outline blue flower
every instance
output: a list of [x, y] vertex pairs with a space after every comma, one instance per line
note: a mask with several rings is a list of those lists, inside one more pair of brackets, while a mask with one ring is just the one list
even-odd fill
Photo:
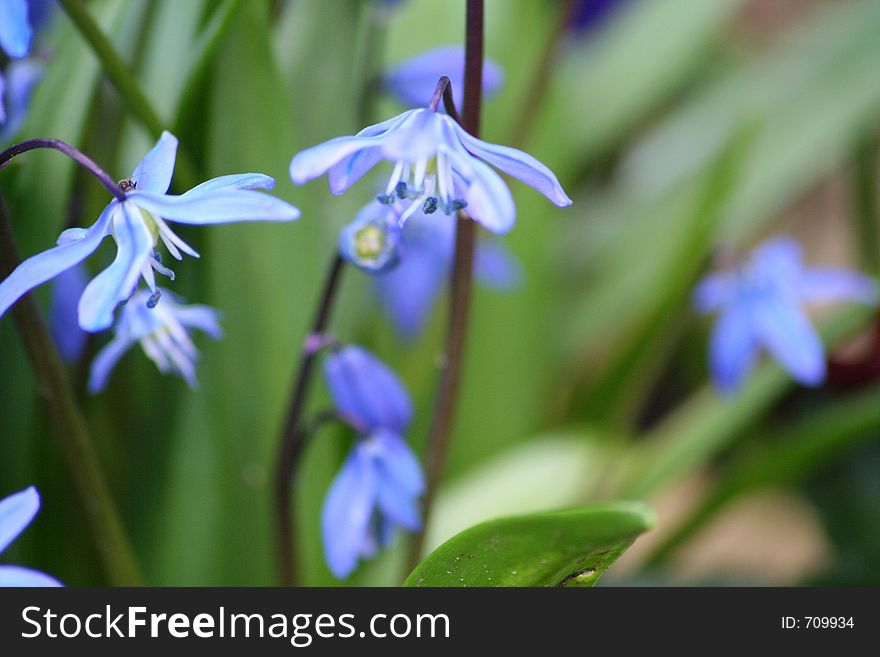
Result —
[[88, 277], [83, 265], [79, 264], [60, 273], [53, 281], [50, 299], [49, 326], [52, 337], [63, 360], [68, 363], [74, 363], [78, 361], [86, 347], [89, 334], [82, 330], [78, 323], [77, 302], [88, 283]]
[[80, 327], [89, 332], [104, 330], [112, 325], [114, 308], [131, 296], [141, 275], [152, 290], [156, 289], [154, 270], [173, 278], [173, 272], [161, 264], [161, 259], [155, 249], [160, 239], [174, 258], [181, 259], [181, 251], [195, 257], [197, 253], [171, 230], [166, 221], [200, 225], [244, 221], [290, 221], [299, 217], [299, 211], [284, 201], [252, 190], [273, 188], [274, 180], [268, 176], [250, 173], [214, 178], [179, 196], [168, 195], [178, 140], [165, 131], [156, 145], [137, 167], [129, 179], [121, 181], [120, 186], [126, 193], [125, 201], [115, 199], [108, 204], [95, 224], [87, 229], [68, 229], [61, 234], [56, 247], [25, 260], [0, 285], [0, 316], [26, 292], [82, 261], [96, 250], [106, 236], [112, 235], [117, 245], [117, 255], [112, 264], [91, 281], [80, 298], [78, 310]]
[[332, 572], [342, 579], [354, 570], [359, 559], [372, 557], [379, 548], [387, 545], [397, 525], [413, 532], [422, 526], [417, 500], [424, 490], [424, 480], [419, 462], [402, 437], [412, 420], [412, 407], [408, 394], [394, 372], [365, 350], [355, 346], [346, 346], [332, 352], [324, 363], [324, 375], [337, 413], [358, 432], [359, 437], [329, 489], [322, 511], [322, 534], [326, 560]]
[[576, 0], [569, 24], [570, 28], [576, 33], [583, 34], [600, 26], [616, 11], [630, 0]]
[[387, 271], [397, 265], [400, 259], [401, 241], [401, 229], [399, 223], [399, 215], [393, 206], [373, 202], [364, 207], [352, 222], [341, 231], [338, 242], [339, 252], [348, 262], [370, 273], [379, 273]]
[[424, 490], [424, 480], [418, 460], [402, 438], [393, 432], [378, 429], [355, 443], [331, 486], [322, 508], [322, 534], [326, 559], [331, 571], [340, 579], [350, 574], [355, 568], [360, 558], [370, 558], [390, 541], [396, 525], [415, 532], [422, 526], [417, 500]]
[[30, 59], [11, 63], [7, 69], [5, 79], [0, 74], [0, 144], [7, 142], [19, 131], [24, 121], [32, 92], [43, 73], [43, 66], [36, 61]]
[[[434, 217], [417, 211], [408, 221], [402, 232], [400, 263], [375, 277], [374, 281], [381, 306], [389, 316], [395, 329], [404, 337], [413, 338], [421, 332], [451, 273], [453, 261], [456, 220], [452, 216]], [[499, 240], [481, 239], [477, 244], [475, 254], [475, 276], [478, 281], [496, 290], [508, 290], [518, 286], [523, 276], [520, 266]]]
[[[382, 86], [402, 104], [411, 107], [422, 107], [427, 105], [431, 99], [439, 78], [444, 75], [449, 78], [455, 95], [456, 103], [460, 112], [460, 100], [463, 90], [465, 55], [463, 46], [451, 45], [433, 49], [415, 56], [397, 65], [382, 77]], [[486, 98], [492, 97], [502, 87], [504, 80], [504, 73], [500, 66], [486, 57], [483, 66], [483, 93]]]
[[26, 0], [1, 0], [0, 5], [0, 48], [11, 58], [21, 58], [27, 55], [32, 37], [32, 32], [28, 16], [28, 4]]
[[[22, 491], [11, 495], [0, 501], [0, 554], [4, 551], [32, 521], [40, 507], [40, 499], [37, 490], [32, 486]], [[6, 565], [0, 565], [0, 587], [56, 587], [63, 586], [60, 582], [48, 575], [31, 569], [18, 566]]]
[[190, 336], [190, 329], [199, 329], [217, 340], [223, 335], [219, 323], [219, 313], [213, 308], [203, 305], [183, 305], [180, 299], [167, 290], [159, 289], [162, 303], [156, 303], [157, 299], [155, 292], [144, 290], [139, 291], [124, 305], [114, 332], [114, 337], [96, 356], [91, 367], [88, 387], [90, 392], [97, 393], [104, 389], [110, 374], [121, 357], [138, 342], [145, 353], [163, 373], [175, 373], [184, 378], [190, 388], [197, 388], [195, 367], [199, 354]]
[[853, 271], [842, 269], [805, 267], [800, 246], [791, 238], [781, 237], [769, 240], [757, 247], [743, 264], [733, 271], [708, 275], [694, 290], [693, 301], [698, 310], [705, 313], [717, 311], [719, 316], [710, 339], [710, 368], [717, 387], [724, 392], [730, 392], [738, 388], [750, 371], [762, 348], [767, 350], [789, 373], [796, 381], [809, 386], [818, 386], [825, 378], [826, 366], [822, 342], [802, 308], [804, 303], [849, 300], [872, 305], [878, 301], [878, 287], [873, 279]]
[[505, 233], [514, 226], [515, 208], [510, 191], [500, 176], [483, 162], [488, 162], [504, 172], [529, 184], [559, 206], [571, 205], [571, 201], [552, 172], [535, 158], [516, 149], [487, 143], [468, 134], [450, 116], [427, 109], [414, 109], [381, 123], [366, 128], [354, 136], [339, 137], [296, 154], [290, 163], [290, 174], [294, 183], [300, 184], [328, 172], [331, 192], [341, 194], [383, 159], [393, 162], [394, 168], [385, 192], [377, 197], [381, 202], [392, 203], [396, 198], [412, 202], [401, 218], [402, 222], [419, 209], [431, 214], [438, 209], [449, 215], [466, 206], [470, 216], [495, 233]]

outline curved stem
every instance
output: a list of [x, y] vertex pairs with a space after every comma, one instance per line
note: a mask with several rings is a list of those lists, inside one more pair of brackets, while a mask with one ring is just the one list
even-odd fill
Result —
[[[135, 586], [141, 583], [135, 559], [102, 471], [96, 451], [66, 375], [64, 367], [33, 298], [28, 293], [12, 307], [13, 317], [38, 383], [38, 388], [48, 405], [56, 425], [71, 476], [86, 514], [93, 538], [109, 582], [117, 586]], [[0, 276], [6, 277], [20, 262], [11, 227], [0, 198]]]
[[449, 116], [460, 125], [461, 121], [454, 103], [452, 84], [448, 77], [442, 75], [439, 79], [427, 108], [433, 111], [436, 111], [442, 98], [444, 104], [444, 108]]
[[[434, 413], [428, 437], [426, 465], [426, 487], [423, 502], [424, 522], [422, 530], [413, 535], [408, 558], [408, 569], [411, 570], [419, 563], [424, 544], [425, 532], [432, 510], [436, 491], [442, 476], [448, 452], [460, 383], [473, 283], [473, 265], [476, 236], [476, 224], [463, 212], [458, 212], [454, 260], [451, 284], [451, 300], [446, 349]], [[483, 0], [468, 0], [466, 14], [466, 40], [464, 96], [461, 126], [472, 135], [479, 136], [482, 92], [483, 46], [483, 28], [484, 6]], [[447, 83], [443, 94], [450, 89]]]
[[106, 189], [120, 201], [125, 201], [125, 193], [115, 181], [98, 165], [90, 158], [79, 150], [60, 140], [52, 138], [38, 138], [25, 141], [12, 146], [0, 153], [0, 169], [4, 168], [13, 158], [27, 151], [38, 149], [56, 149], [75, 161], [97, 178]]
[[280, 443], [275, 480], [275, 502], [277, 533], [277, 550], [279, 562], [279, 574], [282, 585], [291, 586], [296, 583], [297, 578], [293, 540], [294, 509], [291, 503], [291, 488], [294, 482], [297, 463], [301, 454], [307, 432], [302, 426], [302, 417], [317, 352], [315, 345], [322, 342], [319, 338], [326, 330], [345, 263], [337, 252], [331, 263], [310, 332], [304, 343], [297, 369], [293, 393]]

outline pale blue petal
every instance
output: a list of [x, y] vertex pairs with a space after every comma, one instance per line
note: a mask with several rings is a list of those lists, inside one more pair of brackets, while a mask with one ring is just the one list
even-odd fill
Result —
[[739, 388], [755, 363], [758, 352], [758, 345], [755, 339], [749, 309], [741, 304], [735, 304], [723, 310], [713, 329], [710, 340], [710, 369], [716, 385], [722, 392], [729, 393]]
[[63, 585], [57, 580], [50, 576], [35, 570], [18, 566], [0, 566], [0, 587], [62, 587]]
[[349, 454], [331, 486], [323, 505], [321, 523], [325, 557], [327, 564], [335, 576], [341, 579], [350, 574], [355, 568], [369, 530], [376, 498], [376, 476], [369, 458], [357, 444]]
[[375, 278], [375, 284], [380, 303], [388, 314], [395, 329], [405, 338], [412, 338], [421, 333], [447, 278], [450, 260], [437, 258], [435, 253], [418, 245], [410, 245], [406, 249], [400, 263], [394, 269]]
[[834, 268], [809, 268], [802, 272], [799, 281], [799, 289], [801, 300], [812, 302], [853, 301], [870, 305], [875, 305], [878, 301], [878, 286], [876, 281], [870, 277], [851, 270]]
[[482, 239], [476, 244], [475, 259], [475, 276], [480, 283], [499, 291], [511, 291], [520, 286], [524, 277], [522, 268], [509, 248], [502, 241], [489, 239]]
[[174, 168], [178, 143], [177, 137], [164, 130], [157, 143], [138, 165], [131, 176], [131, 180], [136, 183], [137, 190], [159, 194], [164, 194], [170, 186]]
[[25, 56], [29, 50], [32, 32], [28, 19], [28, 9], [26, 0], [1, 0], [0, 5], [0, 48], [11, 58], [20, 58]]
[[478, 139], [470, 135], [451, 119], [445, 117], [450, 124], [454, 127], [459, 138], [467, 150], [474, 155], [491, 164], [502, 171], [518, 179], [532, 187], [544, 195], [555, 204], [560, 207], [571, 205], [572, 201], [564, 191], [555, 175], [550, 169], [531, 155], [510, 147], [492, 144]]
[[[5, 107], [6, 103], [5, 98], [5, 89], [6, 85], [2, 70], [0, 70], [0, 126], [3, 126], [6, 122], [6, 116], [7, 116]], [[0, 144], [4, 143], [6, 130], [0, 130]]]
[[391, 431], [381, 430], [372, 433], [368, 439], [370, 446], [371, 453], [376, 461], [379, 478], [391, 480], [394, 486], [412, 496], [418, 496], [424, 491], [425, 483], [421, 465], [413, 451], [401, 436]]
[[467, 203], [466, 212], [473, 219], [495, 234], [504, 234], [510, 231], [515, 224], [516, 210], [511, 192], [501, 177], [485, 164], [479, 161], [474, 160], [469, 163], [472, 168], [473, 175], [464, 194], [464, 198]]
[[699, 313], [709, 313], [717, 310], [731, 301], [736, 291], [736, 282], [735, 277], [727, 273], [718, 273], [705, 276], [698, 284], [692, 293], [692, 303]]
[[91, 365], [88, 387], [89, 392], [93, 394], [99, 393], [105, 388], [110, 375], [122, 356], [137, 342], [129, 337], [115, 337], [97, 353]]
[[[383, 159], [383, 154], [381, 148], [367, 148], [362, 150], [358, 150], [352, 154], [342, 158], [328, 169], [328, 178], [331, 192], [336, 195], [342, 194], [346, 190]], [[401, 124], [409, 114], [408, 112], [361, 130], [355, 137], [359, 138], [368, 137], [379, 137]], [[380, 140], [376, 140], [373, 144], [378, 144]]]
[[270, 190], [274, 188], [276, 182], [274, 178], [263, 174], [255, 173], [246, 173], [244, 174], [236, 174], [217, 177], [202, 183], [184, 193], [181, 198], [187, 198], [204, 193], [233, 190], [246, 190], [261, 189]]
[[39, 495], [35, 487], [31, 486], [24, 490], [9, 496], [0, 501], [0, 553], [4, 552], [9, 545], [31, 522], [39, 510], [40, 506], [40, 500]]
[[411, 110], [405, 120], [393, 129], [388, 131], [382, 138], [381, 145], [382, 152], [386, 159], [393, 161], [403, 161], [412, 163], [421, 158], [428, 158], [436, 155], [444, 134], [444, 125], [441, 118], [449, 118], [436, 112], [426, 109]]
[[[368, 137], [344, 136], [335, 138], [313, 147], [300, 152], [292, 158], [289, 169], [290, 177], [294, 184], [302, 184], [323, 174], [339, 163], [363, 150], [378, 149], [381, 144], [382, 136]], [[337, 195], [341, 191], [334, 191]]]
[[395, 524], [403, 527], [411, 531], [418, 531], [421, 527], [421, 520], [419, 508], [416, 500], [405, 492], [396, 487], [393, 481], [381, 477], [377, 478], [377, 501], [383, 515], [389, 519]]
[[79, 324], [85, 331], [96, 332], [109, 328], [113, 322], [113, 313], [117, 305], [128, 298], [134, 289], [142, 270], [153, 252], [153, 238], [137, 207], [127, 201], [118, 205], [113, 220], [113, 232], [118, 251], [112, 264], [96, 277], [86, 288], [80, 300], [79, 309]]
[[[414, 107], [423, 107], [429, 103], [440, 77], [446, 75], [450, 80], [456, 105], [460, 109], [463, 92], [464, 64], [464, 48], [459, 45], [449, 45], [433, 49], [410, 58], [399, 64], [383, 77], [383, 85], [402, 104]], [[484, 98], [491, 98], [503, 84], [504, 74], [500, 66], [487, 57], [484, 61], [482, 82]]]
[[176, 306], [174, 313], [176, 317], [184, 327], [199, 329], [214, 339], [221, 339], [223, 332], [219, 322], [220, 318], [220, 313], [213, 308], [205, 305]]
[[[32, 92], [43, 75], [43, 65], [36, 61], [28, 59], [13, 62], [7, 67], [5, 81], [2, 73], [0, 73], [0, 127], [0, 145], [12, 139], [20, 130], [26, 117]], [[6, 116], [4, 117], [4, 107]]]
[[395, 373], [365, 349], [349, 345], [335, 351], [327, 356], [324, 363], [325, 380], [337, 410], [365, 433], [380, 427], [404, 433], [412, 418], [412, 406], [408, 393]]
[[793, 238], [786, 236], [780, 236], [766, 240], [754, 249], [750, 255], [750, 261], [746, 264], [761, 279], [773, 282], [778, 289], [795, 288], [803, 267], [803, 256], [800, 244]]
[[136, 191], [128, 194], [128, 199], [135, 204], [169, 221], [181, 223], [200, 225], [235, 222], [256, 221], [291, 221], [297, 219], [300, 214], [299, 210], [283, 200], [260, 192], [248, 190], [229, 190], [208, 194], [198, 194], [194, 196], [181, 196], [161, 195]]
[[79, 300], [88, 283], [88, 276], [82, 264], [78, 264], [60, 273], [53, 282], [50, 300], [50, 332], [63, 360], [68, 363], [75, 363], [79, 359], [86, 347], [88, 334], [82, 330], [78, 323], [78, 306]]
[[79, 263], [94, 252], [109, 232], [109, 227], [113, 210], [118, 206], [112, 202], [105, 209], [95, 224], [85, 232], [77, 232], [81, 239], [69, 240], [64, 243], [25, 260], [0, 284], [0, 317], [4, 314], [12, 304], [28, 291], [52, 278], [67, 269]]
[[796, 381], [808, 386], [817, 386], [824, 380], [826, 371], [824, 348], [818, 335], [803, 312], [787, 299], [767, 297], [755, 303], [753, 311], [756, 336]]

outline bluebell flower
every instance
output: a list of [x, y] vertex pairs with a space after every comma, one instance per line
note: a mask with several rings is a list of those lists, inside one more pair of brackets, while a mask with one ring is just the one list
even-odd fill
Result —
[[[452, 272], [456, 221], [452, 216], [429, 216], [417, 211], [408, 221], [402, 232], [400, 263], [393, 268], [373, 278], [381, 307], [388, 315], [396, 331], [408, 339], [420, 334]], [[493, 289], [504, 291], [512, 289], [519, 285], [523, 276], [521, 268], [513, 256], [498, 239], [479, 239], [475, 252], [475, 277], [477, 281]]]
[[[425, 107], [431, 99], [439, 78], [445, 75], [451, 82], [458, 111], [463, 90], [465, 58], [464, 48], [459, 45], [449, 45], [433, 49], [410, 58], [392, 68], [381, 78], [382, 86], [396, 99], [402, 104], [411, 107]], [[484, 98], [491, 98], [502, 87], [504, 80], [504, 73], [500, 66], [489, 58], [485, 58], [483, 66], [483, 78], [482, 82]]]
[[393, 162], [394, 168], [384, 193], [377, 200], [391, 204], [397, 198], [411, 203], [400, 219], [404, 222], [419, 209], [429, 214], [439, 210], [448, 215], [466, 206], [469, 215], [492, 232], [505, 233], [514, 226], [515, 208], [510, 190], [500, 176], [484, 163], [490, 163], [502, 171], [529, 184], [559, 206], [571, 205], [571, 201], [552, 172], [535, 158], [513, 148], [487, 143], [468, 134], [450, 116], [428, 109], [415, 109], [383, 122], [366, 128], [354, 136], [339, 137], [296, 154], [290, 163], [290, 174], [294, 183], [301, 184], [327, 172], [332, 193], [341, 194], [383, 159]]
[[422, 526], [417, 500], [424, 490], [424, 480], [419, 462], [402, 437], [412, 421], [412, 405], [406, 390], [393, 371], [367, 351], [357, 346], [346, 346], [332, 352], [324, 362], [325, 379], [338, 414], [360, 434], [332, 484], [322, 509], [322, 534], [326, 560], [332, 572], [341, 579], [353, 571], [359, 559], [371, 557], [390, 540], [396, 526], [415, 532]]
[[338, 241], [339, 252], [348, 262], [370, 273], [379, 273], [387, 271], [397, 265], [400, 259], [401, 241], [401, 231], [398, 212], [391, 206], [374, 202], [364, 207], [352, 222], [341, 231]]
[[[0, 501], [0, 554], [4, 551], [21, 533], [31, 522], [40, 508], [40, 499], [37, 490], [32, 486], [22, 491], [11, 495]], [[7, 565], [0, 565], [0, 587], [54, 587], [63, 586], [55, 578], [35, 570], [19, 566]]]
[[339, 578], [344, 578], [352, 572], [361, 558], [370, 558], [390, 541], [397, 526], [414, 532], [421, 528], [421, 519], [417, 500], [424, 490], [424, 480], [419, 462], [404, 440], [398, 435], [390, 431], [378, 430], [356, 441], [329, 490], [322, 511], [322, 534], [326, 559], [331, 571]]
[[62, 272], [54, 279], [50, 296], [49, 325], [52, 337], [63, 360], [68, 363], [76, 363], [85, 350], [89, 334], [79, 327], [77, 305], [80, 297], [88, 283], [88, 275], [81, 263]]
[[97, 353], [91, 367], [88, 388], [93, 394], [103, 390], [112, 371], [120, 359], [130, 348], [139, 343], [147, 357], [153, 361], [162, 373], [175, 373], [182, 377], [192, 389], [197, 388], [196, 364], [199, 354], [189, 333], [193, 329], [201, 330], [216, 340], [223, 336], [219, 323], [219, 313], [213, 308], [203, 305], [184, 305], [178, 297], [167, 290], [159, 289], [162, 303], [156, 303], [153, 291], [143, 290], [136, 293], [123, 307], [111, 341]]
[[252, 190], [273, 188], [274, 180], [268, 176], [252, 173], [217, 177], [197, 186], [180, 196], [167, 195], [176, 156], [177, 139], [166, 131], [129, 178], [120, 182], [120, 187], [127, 193], [124, 202], [115, 199], [108, 204], [95, 224], [88, 229], [76, 228], [63, 231], [56, 247], [25, 260], [0, 285], [0, 316], [25, 293], [85, 259], [97, 249], [105, 237], [112, 235], [118, 247], [114, 262], [91, 281], [80, 298], [78, 312], [80, 327], [89, 332], [104, 330], [112, 325], [114, 308], [132, 295], [141, 276], [151, 290], [156, 290], [154, 270], [173, 278], [173, 272], [161, 264], [161, 257], [155, 250], [160, 239], [174, 258], [182, 259], [181, 252], [198, 258], [197, 253], [170, 229], [166, 221], [200, 225], [244, 221], [290, 221], [299, 217], [299, 211], [284, 201]]
[[791, 238], [779, 237], [767, 241], [757, 247], [743, 264], [733, 271], [710, 274], [694, 290], [693, 301], [698, 310], [705, 313], [717, 312], [719, 316], [712, 333], [710, 343], [710, 368], [717, 387], [724, 392], [730, 392], [738, 388], [753, 366], [761, 349], [766, 349], [789, 373], [796, 381], [808, 386], [817, 386], [823, 382], [827, 370], [822, 342], [802, 307], [805, 303], [849, 300], [871, 305], [878, 301], [878, 287], [873, 279], [853, 271], [835, 268], [817, 268], [804, 266], [800, 245]]
[[42, 76], [43, 70], [42, 64], [32, 59], [12, 62], [7, 69], [5, 79], [0, 75], [0, 145], [10, 141], [20, 130], [25, 118], [33, 90]]

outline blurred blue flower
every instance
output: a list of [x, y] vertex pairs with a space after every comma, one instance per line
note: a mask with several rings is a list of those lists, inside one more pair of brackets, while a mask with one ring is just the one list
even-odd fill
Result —
[[570, 29], [577, 34], [583, 34], [602, 25], [612, 14], [631, 0], [576, 0], [569, 24]]
[[[28, 8], [26, 0], [0, 0], [0, 50], [4, 51], [9, 58], [16, 59], [24, 57], [28, 53], [32, 36], [31, 26], [28, 19]], [[0, 71], [0, 125], [6, 121], [6, 115], [4, 99], [4, 92], [7, 84], [4, 80], [4, 75]]]
[[[40, 506], [40, 499], [37, 490], [33, 486], [0, 500], [0, 554], [4, 551], [21, 533], [31, 522], [39, 510]], [[48, 575], [25, 567], [6, 565], [0, 565], [0, 587], [56, 587], [63, 586], [60, 582]]]
[[354, 136], [339, 137], [296, 154], [290, 163], [290, 174], [294, 183], [300, 184], [328, 172], [331, 191], [340, 195], [383, 159], [396, 163], [385, 192], [377, 198], [382, 202], [393, 203], [395, 198], [412, 202], [401, 218], [402, 223], [420, 209], [430, 215], [438, 209], [447, 215], [467, 206], [469, 215], [492, 232], [505, 233], [514, 226], [515, 208], [510, 191], [500, 176], [481, 160], [488, 162], [504, 172], [529, 184], [559, 206], [571, 205], [571, 201], [552, 172], [535, 158], [516, 149], [487, 143], [468, 134], [450, 116], [427, 109], [414, 109], [381, 123], [366, 128]]
[[88, 274], [81, 263], [60, 273], [53, 281], [50, 299], [49, 322], [51, 335], [63, 360], [68, 363], [76, 363], [85, 350], [89, 334], [79, 326], [77, 309], [78, 301], [88, 283]]
[[30, 101], [32, 91], [42, 76], [44, 66], [34, 59], [12, 62], [6, 71], [5, 79], [0, 74], [0, 144], [10, 141], [19, 131], [24, 121]]
[[396, 525], [413, 532], [421, 528], [421, 520], [417, 500], [424, 490], [424, 480], [419, 462], [404, 440], [396, 433], [380, 429], [357, 441], [351, 450], [330, 488], [322, 510], [322, 534], [326, 559], [331, 571], [340, 579], [350, 574], [355, 568], [360, 558], [370, 558], [390, 541]]
[[322, 514], [322, 534], [327, 563], [336, 577], [343, 578], [353, 571], [359, 559], [371, 557], [390, 540], [396, 525], [414, 532], [420, 528], [421, 522], [417, 501], [425, 487], [420, 464], [402, 437], [412, 420], [412, 405], [406, 390], [394, 372], [366, 350], [356, 346], [346, 346], [335, 350], [324, 361], [324, 376], [337, 413], [358, 432], [359, 437], [333, 482], [324, 503]]
[[[422, 331], [441, 292], [450, 275], [453, 264], [456, 218], [452, 216], [429, 216], [417, 211], [408, 221], [402, 232], [401, 253], [400, 262], [390, 270], [382, 272], [374, 279], [381, 306], [389, 316], [395, 329], [406, 338], [413, 338]], [[481, 239], [477, 244], [475, 254], [475, 276], [477, 281], [497, 290], [510, 290], [519, 285], [523, 276], [521, 268], [513, 256], [498, 239]]]
[[199, 329], [215, 339], [222, 337], [218, 311], [206, 305], [183, 305], [178, 297], [169, 291], [160, 289], [161, 303], [154, 303], [155, 295], [152, 291], [142, 290], [136, 293], [123, 307], [111, 341], [98, 352], [91, 366], [88, 390], [95, 394], [105, 388], [109, 376], [119, 360], [132, 346], [139, 342], [145, 353], [163, 373], [174, 373], [180, 375], [192, 389], [197, 387], [195, 367], [199, 354], [190, 336], [190, 329]]
[[412, 406], [406, 390], [395, 373], [367, 350], [360, 347], [348, 345], [332, 351], [324, 361], [324, 377], [337, 412], [363, 435], [378, 429], [387, 429], [399, 434], [405, 433], [412, 419]]
[[[464, 47], [457, 45], [449, 45], [433, 49], [410, 58], [397, 65], [384, 75], [381, 80], [383, 88], [402, 104], [411, 107], [424, 107], [429, 103], [440, 77], [445, 75], [451, 82], [457, 108], [460, 112], [463, 89], [465, 58]], [[485, 98], [491, 98], [502, 87], [504, 80], [504, 73], [500, 66], [489, 58], [485, 58], [483, 66], [483, 93]]]
[[217, 177], [197, 186], [180, 196], [167, 195], [176, 156], [177, 138], [166, 132], [136, 168], [130, 179], [121, 181], [120, 186], [126, 193], [125, 202], [115, 199], [108, 204], [95, 224], [88, 229], [78, 228], [65, 230], [59, 238], [57, 246], [24, 261], [0, 285], [0, 316], [26, 292], [82, 261], [96, 250], [106, 236], [112, 235], [118, 247], [115, 261], [89, 283], [79, 301], [79, 324], [85, 331], [96, 332], [112, 326], [114, 308], [132, 295], [141, 275], [152, 290], [156, 289], [154, 270], [173, 278], [173, 272], [162, 265], [156, 247], [160, 238], [173, 257], [181, 259], [181, 251], [195, 257], [197, 253], [170, 229], [166, 221], [200, 225], [244, 221], [291, 221], [299, 216], [299, 210], [282, 200], [254, 191], [258, 188], [271, 190], [275, 181], [268, 176], [252, 173]]
[[338, 242], [339, 252], [348, 262], [370, 273], [379, 273], [387, 271], [397, 265], [400, 259], [401, 241], [401, 229], [399, 223], [399, 215], [393, 206], [372, 202], [363, 208], [352, 222], [341, 230]]
[[716, 311], [720, 314], [712, 333], [710, 344], [710, 368], [717, 387], [724, 392], [731, 392], [738, 388], [751, 369], [761, 348], [766, 349], [789, 373], [796, 381], [809, 386], [817, 386], [825, 379], [826, 367], [823, 345], [802, 307], [804, 303], [849, 300], [872, 305], [878, 302], [878, 287], [874, 279], [846, 269], [805, 267], [799, 244], [791, 238], [779, 237], [767, 241], [757, 247], [743, 264], [733, 271], [708, 275], [695, 289], [693, 298], [696, 308], [703, 313]]

